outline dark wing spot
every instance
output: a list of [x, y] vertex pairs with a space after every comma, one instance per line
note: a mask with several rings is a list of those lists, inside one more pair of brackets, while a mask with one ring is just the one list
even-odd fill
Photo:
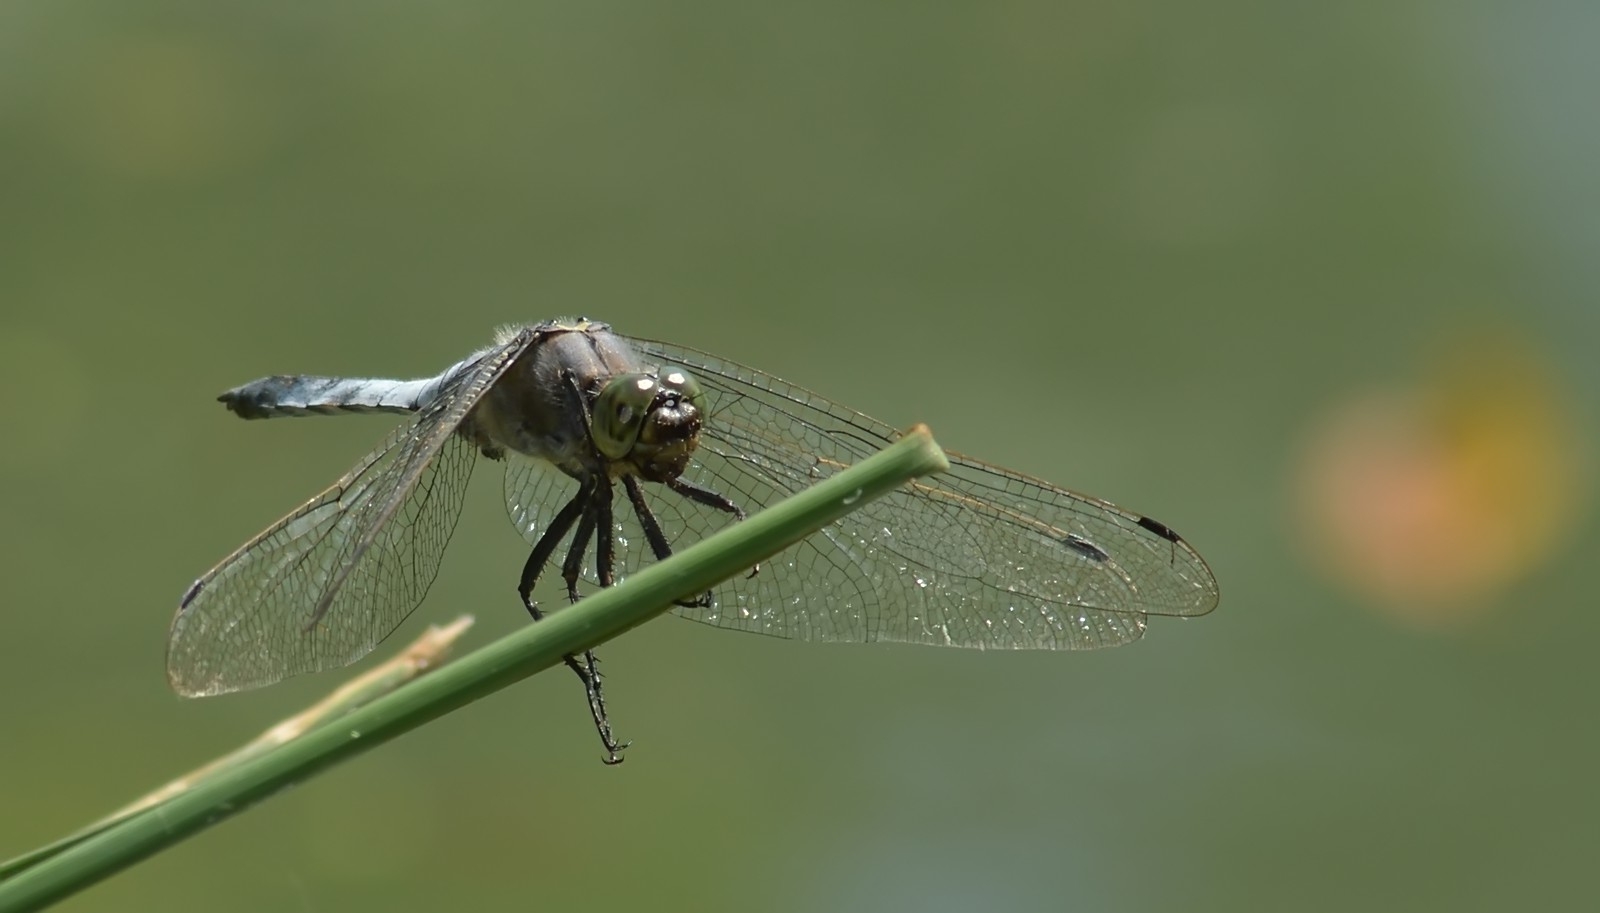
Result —
[[1172, 543], [1177, 543], [1182, 541], [1181, 537], [1173, 530], [1160, 522], [1147, 517], [1140, 517], [1137, 522], [1139, 526]]
[[1089, 559], [1098, 562], [1109, 560], [1109, 554], [1083, 537], [1070, 533], [1061, 540], [1063, 544]]

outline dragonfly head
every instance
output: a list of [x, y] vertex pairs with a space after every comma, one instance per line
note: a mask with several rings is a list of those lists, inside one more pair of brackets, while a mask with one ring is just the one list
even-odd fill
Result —
[[697, 444], [703, 420], [701, 409], [702, 394], [698, 383], [682, 369], [667, 368], [654, 373], [629, 373], [608, 378], [593, 402], [591, 434], [597, 448], [607, 459], [628, 465], [646, 481], [663, 482], [677, 477], [684, 471]]

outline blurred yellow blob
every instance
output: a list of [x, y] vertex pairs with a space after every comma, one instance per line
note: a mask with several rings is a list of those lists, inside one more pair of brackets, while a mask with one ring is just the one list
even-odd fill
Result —
[[1444, 625], [1488, 610], [1508, 585], [1554, 555], [1588, 502], [1589, 482], [1584, 442], [1545, 361], [1519, 336], [1506, 332], [1469, 337], [1449, 346], [1420, 386], [1352, 397], [1327, 412], [1313, 429], [1296, 478], [1302, 518], [1316, 560], [1323, 569], [1392, 615], [1426, 626]]

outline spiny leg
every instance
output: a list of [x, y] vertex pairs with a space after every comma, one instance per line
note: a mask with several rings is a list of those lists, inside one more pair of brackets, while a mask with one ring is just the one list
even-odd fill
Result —
[[[733, 515], [736, 521], [743, 521], [747, 516], [743, 509], [730, 499], [714, 491], [698, 486], [679, 477], [666, 482], [668, 488], [695, 502]], [[746, 579], [754, 578], [760, 571], [760, 563], [752, 567]]]
[[686, 481], [681, 478], [672, 479], [665, 483], [668, 488], [696, 502], [734, 515], [736, 520], [741, 521], [746, 518], [745, 512], [733, 501], [718, 493]]
[[593, 481], [584, 481], [578, 494], [558, 512], [535, 544], [524, 566], [519, 586], [519, 593], [527, 609], [535, 621], [541, 620], [545, 615], [531, 598], [531, 593], [544, 566], [557, 546], [581, 515], [592, 495]]
[[610, 587], [614, 581], [615, 551], [615, 529], [613, 511], [613, 490], [609, 479], [603, 479], [596, 496], [595, 511], [598, 536], [596, 547], [596, 562], [597, 579], [601, 587]]
[[[583, 482], [579, 492], [553, 519], [534, 546], [524, 567], [518, 591], [527, 610], [536, 622], [545, 616], [532, 598], [531, 593], [543, 568], [560, 542], [580, 519], [592, 513], [597, 484], [594, 478]], [[621, 752], [627, 745], [619, 745], [612, 734], [600, 688], [597, 661], [592, 651], [586, 651], [583, 661], [571, 655], [564, 656], [564, 661], [583, 683], [593, 719], [607, 752], [606, 764], [616, 764], [622, 761]], [[589, 531], [576, 536], [568, 556], [568, 564], [572, 564], [572, 553], [577, 552], [577, 563], [581, 566], [582, 554], [593, 531], [593, 517], [589, 521]], [[576, 599], [576, 574], [568, 581], [569, 597]], [[609, 501], [609, 485], [606, 494]]]
[[577, 525], [577, 531], [572, 537], [567, 553], [562, 565], [562, 576], [567, 586], [567, 593], [570, 603], [576, 603], [581, 597], [577, 585], [581, 575], [582, 563], [590, 542], [594, 539], [597, 523], [595, 494], [593, 490], [586, 492], [587, 498]]
[[[658, 562], [665, 560], [671, 556], [672, 550], [634, 475], [623, 476], [625, 490], [654, 556]], [[676, 600], [675, 604], [681, 607], [692, 608], [706, 608], [712, 605], [713, 593], [709, 590], [694, 600]]]
[[[597, 578], [601, 586], [611, 586], [611, 507], [612, 489], [609, 479], [597, 477], [572, 539], [562, 570], [570, 601], [576, 603], [580, 597], [577, 585], [581, 575], [584, 556], [591, 541], [597, 541]], [[608, 753], [605, 764], [622, 763], [621, 753], [631, 742], [618, 744], [613, 735], [603, 697], [602, 678], [595, 653], [590, 650], [585, 652], [581, 664], [574, 658], [569, 660], [569, 666], [582, 669], [580, 676], [584, 681], [592, 715], [598, 732]]]
[[[594, 514], [596, 537], [596, 577], [600, 587], [610, 587], [614, 582], [615, 547], [615, 529], [613, 511], [613, 490], [609, 479], [601, 479], [594, 500]], [[616, 764], [623, 760], [619, 752], [631, 745], [631, 740], [618, 745], [612, 736], [601, 689], [601, 676], [597, 668], [598, 661], [593, 652], [589, 651], [586, 656], [594, 680], [594, 700], [600, 716], [597, 721], [602, 737], [606, 742], [610, 756], [605, 763]]]

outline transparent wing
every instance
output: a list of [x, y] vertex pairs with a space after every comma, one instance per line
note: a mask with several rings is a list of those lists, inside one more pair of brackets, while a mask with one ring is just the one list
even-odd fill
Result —
[[531, 336], [524, 334], [487, 353], [445, 382], [436, 398], [331, 487], [258, 535], [198, 580], [187, 593], [173, 621], [168, 646], [168, 677], [174, 689], [189, 696], [209, 695], [264, 686], [293, 675], [347, 665], [370, 652], [416, 608], [431, 585], [458, 516], [475, 456], [474, 444], [454, 433], [475, 403], [527, 345]]
[[[1141, 637], [1148, 615], [1204, 615], [1219, 599], [1215, 580], [1199, 555], [1165, 526], [1107, 503], [953, 453], [951, 469], [875, 501], [764, 564], [755, 576], [734, 578], [715, 590], [713, 607], [677, 609], [679, 615], [716, 626], [802, 640], [852, 642], [890, 641], [995, 649], [1085, 649], [1126, 643]], [[876, 452], [899, 435], [896, 429], [771, 376], [699, 351], [653, 341], [633, 340], [647, 366], [683, 365], [706, 391], [708, 419], [685, 479], [726, 496], [751, 513]], [[506, 496], [513, 520], [530, 540], [577, 489], [574, 481], [525, 461], [508, 467]], [[732, 517], [645, 482], [646, 499], [670, 542], [680, 548], [731, 522]], [[618, 485], [618, 577], [654, 558]]]

